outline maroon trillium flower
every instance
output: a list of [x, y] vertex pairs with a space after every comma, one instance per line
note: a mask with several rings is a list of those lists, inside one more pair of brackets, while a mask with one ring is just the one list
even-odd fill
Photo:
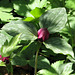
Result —
[[2, 57], [0, 54], [0, 61], [1, 59], [4, 63], [6, 61], [4, 60], [9, 61], [9, 56], [7, 57]]
[[49, 33], [47, 29], [48, 28], [42, 28], [38, 30], [38, 39], [42, 39], [42, 41], [44, 41], [48, 39], [49, 37]]

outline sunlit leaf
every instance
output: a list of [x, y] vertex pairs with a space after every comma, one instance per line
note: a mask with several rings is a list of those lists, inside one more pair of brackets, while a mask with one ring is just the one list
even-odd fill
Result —
[[67, 16], [65, 8], [57, 8], [49, 10], [41, 16], [39, 22], [40, 28], [47, 28], [50, 33], [53, 33], [58, 32], [65, 27], [65, 25], [67, 21]]
[[0, 11], [4, 11], [8, 12], [12, 11], [13, 7], [13, 4], [8, 1], [10, 0], [0, 0]]
[[13, 3], [16, 14], [17, 12], [19, 15], [31, 17], [32, 16], [29, 12], [37, 7], [42, 8], [46, 6], [47, 2], [47, 0], [40, 0], [42, 1], [38, 0], [26, 0], [28, 1], [22, 0], [23, 1], [20, 0], [16, 1], [18, 0], [14, 0]]
[[55, 63], [51, 65], [57, 72], [59, 75], [70, 75], [71, 72], [72, 74], [73, 69], [72, 71], [72, 67], [73, 63], [63, 63], [63, 61], [59, 61], [55, 62]]
[[20, 46], [21, 45], [16, 46], [20, 40], [19, 37], [20, 39], [21, 34], [18, 34], [20, 35], [17, 35], [13, 38], [12, 38], [9, 43], [6, 39], [6, 41], [2, 47], [1, 48], [1, 55], [4, 57], [10, 56], [10, 55], [14, 50], [19, 48]]
[[38, 71], [37, 75], [58, 75], [55, 71], [47, 70], [48, 69], [43, 69], [39, 71]]
[[22, 33], [21, 38], [23, 40], [35, 40], [37, 37], [37, 31], [34, 25], [28, 22], [25, 22], [21, 20], [16, 20], [18, 21], [10, 21], [12, 22], [5, 24], [7, 25], [4, 25], [2, 29], [4, 30], [11, 35], [14, 36], [20, 33]]
[[0, 60], [0, 66], [5, 66], [5, 63]]
[[[4, 31], [2, 29], [0, 32], [0, 50], [3, 44], [4, 44], [6, 40], [10, 41], [12, 37], [13, 36], [11, 36]], [[1, 54], [1, 53], [0, 52], [0, 54]]]
[[7, 21], [8, 22], [12, 19], [14, 19], [13, 15], [10, 13], [0, 11], [0, 19], [3, 21]]
[[75, 0], [67, 0], [65, 1], [66, 5], [64, 5], [68, 8], [75, 10]]

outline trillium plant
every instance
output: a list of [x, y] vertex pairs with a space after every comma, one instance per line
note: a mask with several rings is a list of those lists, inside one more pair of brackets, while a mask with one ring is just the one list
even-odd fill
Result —
[[[60, 54], [65, 55], [68, 57], [68, 56], [74, 58], [74, 54], [72, 49], [70, 45], [60, 36], [54, 36], [55, 34], [59, 34], [59, 33], [65, 26], [67, 21], [67, 17], [66, 10], [65, 8], [53, 8], [55, 9], [51, 9], [47, 11], [42, 15], [39, 18], [39, 22], [33, 21], [29, 22], [21, 19], [16, 21], [12, 21], [6, 24], [2, 27], [0, 33], [1, 31], [0, 35], [3, 37], [1, 37], [0, 38], [4, 37], [3, 38], [2, 43], [0, 43], [0, 58], [2, 66], [6, 66], [5, 65], [10, 63], [11, 66], [15, 65], [26, 66], [24, 65], [28, 64], [32, 67], [34, 67], [34, 74], [37, 75], [62, 75], [62, 72], [56, 72], [57, 70], [55, 72], [54, 68], [55, 69], [54, 65], [56, 64], [59, 63], [59, 62], [63, 64], [63, 60], [62, 62], [60, 61], [55, 63], [55, 64], [51, 65], [50, 66], [50, 61], [46, 58], [47, 54], [45, 53], [48, 53], [50, 55]], [[10, 74], [13, 75], [13, 72], [11, 68], [11, 71], [8, 71], [12, 73]], [[6, 61], [8, 61], [9, 59], [9, 63], [6, 63]], [[45, 74], [45, 72], [47, 73], [49, 74]], [[41, 73], [43, 72], [44, 74]], [[34, 23], [35, 22], [37, 23]]]

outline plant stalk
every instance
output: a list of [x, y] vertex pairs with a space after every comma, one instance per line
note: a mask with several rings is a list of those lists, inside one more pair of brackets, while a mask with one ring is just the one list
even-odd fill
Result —
[[33, 75], [37, 75], [37, 68], [38, 56], [39, 50], [37, 50], [35, 60], [35, 74]]
[[8, 75], [13, 75], [13, 68], [11, 64], [11, 63], [7, 64], [6, 63], [7, 72], [8, 70]]

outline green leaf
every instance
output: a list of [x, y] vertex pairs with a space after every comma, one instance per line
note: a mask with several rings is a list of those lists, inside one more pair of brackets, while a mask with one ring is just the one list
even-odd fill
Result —
[[65, 1], [66, 5], [64, 5], [68, 8], [75, 10], [75, 0], [67, 0]]
[[65, 3], [65, 1], [63, 0], [48, 0], [50, 3], [52, 8], [63, 7], [64, 7]]
[[11, 39], [13, 37], [8, 34], [3, 30], [0, 31], [2, 33], [6, 39], [7, 41], [8, 39], [8, 43]]
[[59, 69], [60, 69], [61, 73], [61, 75], [71, 75], [69, 74], [73, 72], [72, 67], [73, 63], [65, 63], [67, 64], [62, 64]]
[[28, 17], [23, 20], [24, 21], [32, 21], [36, 18], [30, 17]]
[[20, 46], [21, 45], [17, 46], [16, 47], [17, 43], [21, 40], [19, 39], [21, 35], [22, 34], [18, 34], [18, 35], [11, 39], [10, 42], [6, 41], [2, 47], [1, 50], [1, 55], [4, 57], [10, 56], [10, 55], [14, 50], [19, 48]]
[[14, 65], [18, 65], [25, 66], [27, 64], [27, 60], [23, 57], [18, 56], [14, 56], [11, 61], [11, 64]]
[[72, 71], [72, 67], [73, 63], [64, 63], [66, 64], [62, 63], [65, 61], [61, 60], [63, 61], [58, 61], [50, 65], [52, 66], [48, 69], [43, 69], [39, 71], [38, 71], [37, 75], [70, 75], [71, 72], [72, 74], [73, 69]]
[[[11, 36], [4, 31], [2, 30], [0, 30], [0, 50], [3, 44], [4, 44], [6, 40], [10, 41], [12, 37], [13, 36]], [[1, 51], [0, 53], [1, 55]]]
[[43, 13], [45, 11], [40, 8], [36, 7], [35, 9], [30, 12], [35, 18], [39, 18]]
[[6, 40], [6, 37], [1, 33], [0, 34], [0, 49]]
[[0, 11], [0, 19], [3, 21], [7, 21], [8, 22], [12, 19], [14, 19], [13, 15], [11, 13], [5, 12]]
[[0, 66], [5, 66], [5, 63], [0, 60]]
[[50, 70], [45, 69], [41, 69], [43, 70], [38, 71], [37, 75], [59, 75], [55, 72]]
[[74, 59], [74, 54], [71, 46], [63, 39], [56, 37], [52, 37], [54, 38], [51, 38], [44, 42], [42, 43], [47, 47], [45, 48], [51, 49], [54, 53], [58, 54], [58, 53], [66, 55], [70, 54], [68, 55], [71, 55]]
[[46, 6], [47, 2], [47, 0], [40, 0], [42, 1], [38, 0], [26, 0], [28, 1], [22, 0], [23, 1], [20, 0], [16, 1], [18, 0], [13, 0], [13, 5], [16, 13], [22, 16], [32, 17], [32, 16], [29, 12], [37, 7], [42, 8]]
[[[48, 59], [42, 56], [38, 56], [38, 60], [37, 67], [39, 69], [49, 69], [50, 67], [50, 63]], [[35, 67], [35, 57], [34, 57], [30, 60], [29, 64], [30, 66]]]
[[69, 27], [68, 32], [71, 36], [72, 43], [72, 47], [75, 47], [75, 34], [74, 36], [75, 32], [75, 17], [73, 16], [69, 16], [68, 18], [69, 22], [69, 26], [67, 27]]
[[0, 0], [0, 11], [4, 11], [8, 12], [12, 11], [13, 7], [13, 5], [10, 1], [9, 3], [9, 0]]
[[47, 0], [40, 0], [42, 1], [38, 0], [33, 0], [35, 1], [32, 0], [30, 1], [34, 1], [30, 4], [31, 3], [28, 4], [29, 8], [33, 10], [34, 9], [37, 7], [42, 8], [46, 6], [47, 2]]
[[21, 38], [23, 40], [33, 40], [37, 39], [37, 31], [33, 24], [29, 23], [30, 22], [25, 22], [21, 20], [16, 20], [18, 21], [12, 21], [9, 23], [8, 23], [1, 28], [10, 34], [10, 35], [14, 36], [20, 33], [22, 33]]
[[63, 30], [60, 31], [60, 33], [63, 33], [68, 35], [69, 36], [69, 40], [70, 38], [72, 42], [72, 47], [74, 47], [75, 45], [75, 34], [74, 36], [75, 32], [75, 17], [73, 16], [69, 16], [68, 19], [68, 23]]
[[24, 59], [28, 59], [28, 60], [32, 58], [36, 51], [40, 48], [41, 45], [42, 44], [36, 41], [35, 41], [31, 43], [29, 43], [26, 47], [25, 45], [21, 51], [20, 56], [26, 58]]
[[75, 17], [73, 16], [69, 16], [68, 18], [69, 20], [70, 26], [75, 32]]
[[39, 22], [40, 28], [47, 28], [50, 33], [53, 33], [58, 32], [65, 27], [65, 25], [67, 21], [67, 16], [65, 8], [54, 8], [56, 9], [52, 9], [43, 14], [40, 18]]
[[69, 74], [73, 71], [72, 68], [73, 63], [63, 63], [63, 61], [58, 61], [53, 64], [51, 66], [57, 71], [58, 75], [71, 75]]
[[56, 71], [57, 72], [59, 73], [60, 72], [59, 67], [59, 66], [63, 64], [64, 61], [58, 61], [56, 62], [52, 64], [51, 63], [51, 67], [53, 67]]

